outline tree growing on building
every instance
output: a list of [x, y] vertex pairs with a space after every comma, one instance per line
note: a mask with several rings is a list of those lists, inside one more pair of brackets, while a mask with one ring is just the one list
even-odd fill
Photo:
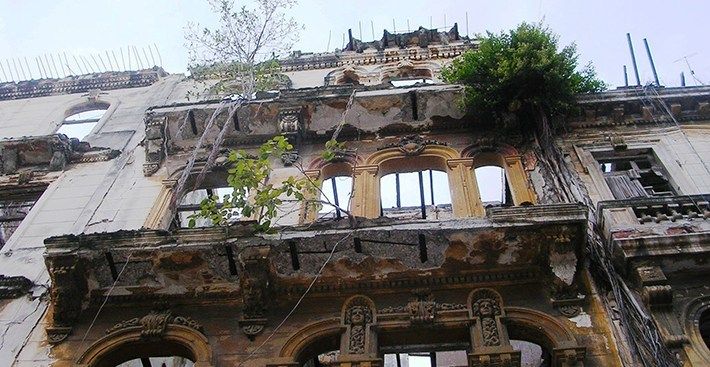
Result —
[[543, 25], [522, 23], [515, 29], [497, 34], [489, 32], [481, 38], [478, 49], [467, 51], [450, 65], [442, 70], [442, 75], [446, 81], [465, 85], [464, 104], [471, 112], [485, 120], [493, 121], [507, 128], [513, 128], [535, 123], [535, 117], [540, 111], [553, 118], [568, 113], [575, 105], [575, 95], [582, 93], [597, 92], [605, 89], [605, 84], [598, 79], [591, 63], [579, 69], [576, 45], [572, 44], [560, 48], [558, 37]]
[[296, 4], [297, 0], [257, 0], [254, 7], [237, 6], [233, 0], [207, 0], [218, 19], [215, 28], [202, 27], [195, 23], [189, 23], [186, 28], [185, 36], [189, 57], [189, 69], [194, 80], [208, 83], [210, 92], [216, 94], [238, 94], [246, 99], [252, 99], [257, 91], [271, 89], [279, 84], [277, 59], [289, 51], [297, 40], [302, 26], [292, 17], [285, 13]]

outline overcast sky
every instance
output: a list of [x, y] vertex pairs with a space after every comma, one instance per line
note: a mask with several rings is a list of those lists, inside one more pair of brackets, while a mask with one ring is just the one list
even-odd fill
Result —
[[[710, 1], [634, 1], [612, 0], [579, 1], [547, 0], [512, 1], [442, 0], [434, 1], [360, 0], [354, 1], [302, 0], [291, 14], [306, 27], [296, 48], [305, 51], [325, 51], [331, 34], [330, 50], [342, 46], [343, 34], [351, 27], [356, 38], [360, 34], [358, 21], [362, 23], [362, 35], [365, 40], [372, 39], [372, 21], [377, 39], [384, 28], [392, 31], [394, 18], [397, 32], [407, 30], [407, 20], [412, 30], [419, 25], [443, 27], [445, 15], [447, 27], [458, 21], [461, 33], [466, 33], [466, 13], [468, 13], [468, 30], [471, 35], [489, 30], [494, 31], [506, 30], [523, 21], [534, 22], [542, 20], [560, 35], [563, 43], [577, 42], [582, 62], [593, 61], [602, 79], [615, 87], [623, 83], [622, 65], [629, 65], [629, 80], [634, 81], [625, 34], [631, 32], [633, 39], [642, 82], [652, 81], [652, 75], [642, 40], [648, 38], [662, 84], [670, 86], [679, 85], [679, 73], [685, 70], [688, 86], [697, 83], [689, 74], [688, 67], [682, 59], [685, 55], [699, 80], [710, 83], [710, 20]], [[7, 59], [23, 60], [27, 58], [31, 69], [36, 70], [35, 56], [67, 52], [70, 61], [73, 54], [86, 57], [112, 49], [119, 55], [119, 47], [135, 46], [143, 58], [143, 49], [148, 56], [149, 46], [158, 45], [165, 69], [170, 72], [185, 72], [187, 61], [183, 40], [183, 29], [188, 20], [210, 25], [214, 20], [207, 3], [197, 0], [0, 0], [0, 63], [7, 69]]]

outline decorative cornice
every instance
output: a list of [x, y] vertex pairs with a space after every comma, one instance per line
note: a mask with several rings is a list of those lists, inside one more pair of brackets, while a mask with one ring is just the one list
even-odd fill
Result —
[[10, 276], [0, 275], [0, 299], [5, 299], [16, 298], [28, 293], [33, 284], [30, 280], [22, 276]]
[[8, 82], [0, 84], [0, 101], [9, 100], [40, 97], [54, 95], [78, 93], [82, 93], [98, 89], [105, 91], [119, 89], [142, 87], [151, 85], [168, 74], [161, 68], [156, 68], [137, 71], [111, 72], [88, 74], [76, 76], [70, 76], [60, 79], [46, 79], [15, 82]]
[[106, 334], [111, 334], [119, 332], [126, 329], [137, 327], [141, 327], [141, 338], [150, 339], [160, 339], [164, 335], [166, 328], [170, 325], [179, 325], [188, 327], [204, 334], [202, 325], [189, 317], [174, 316], [170, 310], [154, 310], [147, 315], [123, 321], [106, 330]]

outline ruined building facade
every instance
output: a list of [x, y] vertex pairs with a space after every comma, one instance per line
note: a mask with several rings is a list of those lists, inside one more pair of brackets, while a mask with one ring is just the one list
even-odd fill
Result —
[[[157, 69], [87, 75], [62, 79], [0, 84], [0, 299], [0, 366], [268, 366], [272, 367], [483, 366], [615, 366], [666, 365], [705, 366], [710, 364], [710, 299], [708, 295], [710, 116], [710, 88], [624, 88], [579, 98], [580, 113], [567, 117], [565, 133], [554, 136], [502, 132], [460, 108], [462, 87], [441, 82], [440, 68], [477, 43], [459, 36], [456, 28], [444, 33], [422, 30], [367, 43], [352, 39], [346, 50], [324, 54], [294, 54], [280, 65], [291, 86], [240, 104], [219, 98], [188, 102], [189, 79]], [[269, 182], [278, 183], [290, 176], [307, 177], [323, 184], [324, 195], [343, 209], [306, 207], [302, 202], [284, 204], [272, 234], [254, 233], [251, 218], [231, 218], [229, 226], [210, 226], [204, 219], [188, 229], [188, 219], [206, 195], [225, 193], [229, 149], [251, 150], [278, 133], [287, 136], [296, 150], [273, 161]], [[322, 160], [323, 144], [336, 132], [346, 148], [337, 151], [335, 160]], [[172, 199], [187, 166], [185, 189]], [[204, 180], [195, 179], [206, 166]]]

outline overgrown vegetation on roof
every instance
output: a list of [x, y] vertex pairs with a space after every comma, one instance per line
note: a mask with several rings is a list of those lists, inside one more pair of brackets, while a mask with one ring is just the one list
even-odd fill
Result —
[[481, 119], [494, 122], [507, 128], [534, 123], [532, 117], [541, 110], [553, 118], [570, 112], [575, 104], [576, 94], [603, 91], [606, 87], [605, 83], [597, 78], [594, 68], [590, 63], [580, 69], [578, 63], [578, 55], [575, 43], [559, 49], [559, 38], [548, 27], [538, 24], [521, 23], [516, 29], [498, 34], [490, 33], [480, 39], [479, 49], [469, 50], [442, 71], [442, 75], [446, 81], [466, 85], [464, 101], [466, 108]]

